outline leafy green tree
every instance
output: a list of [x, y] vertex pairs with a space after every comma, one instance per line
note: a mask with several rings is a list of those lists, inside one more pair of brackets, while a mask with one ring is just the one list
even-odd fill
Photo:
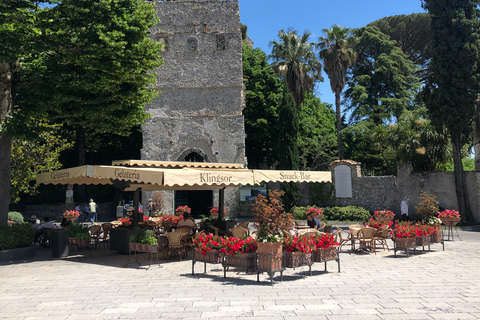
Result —
[[330, 104], [322, 103], [319, 99], [309, 92], [306, 96], [305, 101], [299, 113], [299, 153], [300, 169], [305, 170], [328, 170], [329, 164], [333, 162], [337, 156], [337, 146], [335, 124], [335, 114]]
[[[90, 134], [114, 133], [121, 135], [129, 135], [133, 127], [141, 124], [148, 116], [144, 111], [144, 107], [157, 93], [151, 87], [155, 82], [155, 74], [150, 71], [162, 65], [163, 61], [158, 54], [162, 45], [149, 39], [149, 28], [155, 24], [155, 12], [152, 4], [136, 0], [101, 0], [97, 1], [81, 0], [62, 0], [49, 10], [46, 22], [41, 26], [50, 32], [48, 39], [52, 49], [46, 54], [32, 60], [23, 77], [31, 82], [21, 96], [25, 98], [20, 102], [28, 105], [33, 103], [48, 111], [50, 118], [57, 122], [64, 123], [65, 128], [75, 132], [75, 142], [78, 153], [78, 165], [85, 165], [86, 137]], [[31, 95], [37, 98], [30, 100]]]
[[336, 126], [337, 134], [338, 154], [340, 159], [344, 159], [342, 137], [341, 132], [342, 124], [340, 95], [346, 84], [347, 69], [353, 64], [357, 56], [355, 49], [357, 42], [357, 38], [353, 36], [350, 28], [337, 25], [333, 25], [330, 29], [324, 29], [322, 30], [325, 35], [319, 38], [318, 46], [320, 50], [319, 55], [323, 60], [324, 70], [327, 74], [330, 80], [331, 89], [335, 94]]
[[6, 132], [12, 119], [15, 103], [13, 93], [14, 80], [16, 73], [20, 66], [19, 62], [21, 58], [42, 50], [44, 43], [40, 41], [36, 41], [40, 33], [37, 29], [39, 6], [48, 1], [12, 0], [2, 0], [0, 3], [0, 37], [1, 41], [0, 50], [0, 162], [0, 223], [7, 222], [10, 190], [11, 164], [11, 157], [12, 133]]
[[323, 81], [321, 74], [321, 64], [316, 57], [314, 51], [314, 43], [310, 41], [311, 34], [307, 30], [300, 37], [297, 30], [290, 29], [286, 32], [282, 30], [278, 32], [279, 41], [274, 40], [269, 43], [272, 48], [272, 54], [268, 57], [273, 60], [272, 66], [279, 77], [284, 77], [288, 85], [288, 90], [292, 93], [297, 109], [300, 109], [301, 104], [305, 101], [305, 92], [312, 92], [316, 81]]
[[478, 67], [480, 38], [479, 31], [480, 24], [478, 11], [479, 1], [458, 1], [422, 0], [423, 6], [432, 16], [432, 75], [425, 89], [425, 101], [435, 125], [439, 126], [445, 126], [449, 132], [452, 146], [454, 165], [456, 192], [459, 210], [464, 220], [470, 223], [474, 221], [468, 198], [465, 175], [462, 164], [461, 148], [467, 140], [472, 129], [472, 123], [475, 113], [475, 103], [479, 89], [479, 71]]
[[424, 84], [429, 76], [429, 63], [432, 57], [431, 46], [432, 31], [431, 26], [431, 16], [427, 13], [414, 13], [407, 15], [398, 15], [386, 17], [372, 22], [367, 26], [375, 26], [379, 28], [382, 33], [389, 36], [391, 40], [395, 40], [398, 47], [400, 47], [409, 60], [419, 67], [415, 74]]
[[[437, 131], [429, 120], [418, 116], [418, 114], [406, 111], [399, 119], [396, 125], [384, 126], [380, 126], [386, 130], [377, 130], [374, 135], [374, 139], [377, 143], [382, 145], [382, 151], [389, 152], [396, 164], [405, 163], [411, 163], [414, 171], [431, 171], [438, 170], [441, 164], [445, 163], [451, 156], [451, 150], [448, 139], [447, 130]], [[422, 112], [426, 113], [425, 107]]]
[[[283, 81], [283, 93], [282, 100], [279, 106], [279, 115], [278, 130], [282, 133], [278, 135], [278, 164], [277, 168], [287, 170], [298, 170], [299, 166], [298, 132], [299, 130], [299, 120], [293, 96], [288, 90], [286, 81]], [[295, 182], [282, 182], [281, 189], [286, 192], [282, 197], [285, 207], [287, 211], [297, 203], [299, 199], [299, 185]]]
[[419, 79], [414, 76], [416, 69], [415, 65], [409, 61], [400, 49], [395, 46], [395, 42], [385, 35], [376, 27], [371, 26], [358, 29], [356, 35], [359, 39], [357, 50], [358, 55], [356, 63], [352, 67], [347, 81], [348, 87], [345, 93], [345, 97], [347, 104], [347, 110], [351, 112], [350, 122], [357, 123], [366, 119], [371, 119], [375, 125], [391, 122], [400, 116], [406, 109], [414, 109], [414, 99], [420, 87]]
[[246, 152], [249, 168], [260, 168], [264, 163], [271, 167], [277, 158], [277, 138], [279, 134], [278, 127], [278, 106], [282, 93], [281, 84], [272, 68], [268, 63], [266, 54], [259, 48], [254, 49], [244, 43], [243, 46], [243, 72], [244, 78], [246, 106], [243, 112], [245, 120], [246, 146]]
[[59, 125], [50, 126], [43, 121], [36, 121], [35, 125], [43, 128], [35, 139], [17, 138], [13, 138], [11, 161], [11, 182], [10, 203], [19, 202], [21, 194], [27, 194], [32, 195], [36, 194], [38, 185], [34, 183], [37, 174], [43, 172], [56, 170], [61, 168], [61, 164], [59, 161], [60, 153], [64, 150], [69, 148], [73, 145], [59, 136], [57, 132]]

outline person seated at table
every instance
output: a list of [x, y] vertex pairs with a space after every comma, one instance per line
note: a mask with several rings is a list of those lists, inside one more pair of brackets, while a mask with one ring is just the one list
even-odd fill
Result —
[[191, 227], [190, 235], [193, 235], [194, 232], [196, 227], [194, 219], [191, 217], [189, 213], [185, 213], [184, 215], [184, 219], [177, 222], [177, 228], [184, 226]]
[[56, 229], [56, 225], [52, 222], [51, 222], [49, 217], [45, 217], [44, 220], [44, 222], [37, 228], [40, 230], [45, 228]]
[[309, 214], [308, 216], [307, 214], [307, 224], [309, 227], [314, 229], [318, 231], [321, 231], [322, 227], [321, 228], [321, 224], [319, 220], [313, 216]]

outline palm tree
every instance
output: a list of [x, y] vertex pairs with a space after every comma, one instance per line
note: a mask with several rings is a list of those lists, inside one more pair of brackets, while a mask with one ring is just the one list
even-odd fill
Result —
[[353, 64], [356, 59], [357, 55], [355, 48], [357, 40], [352, 33], [350, 28], [337, 25], [333, 25], [330, 29], [322, 29], [326, 36], [320, 37], [317, 46], [320, 50], [319, 57], [323, 60], [324, 70], [327, 74], [330, 80], [331, 89], [335, 94], [336, 120], [338, 151], [339, 158], [343, 160], [343, 144], [341, 134], [341, 114], [340, 95], [346, 84], [346, 79], [347, 69]]
[[305, 92], [312, 92], [316, 81], [323, 81], [321, 74], [321, 64], [316, 57], [313, 50], [315, 46], [314, 42], [309, 42], [311, 34], [306, 30], [300, 38], [297, 30], [289, 29], [286, 31], [280, 30], [278, 34], [279, 40], [278, 42], [274, 40], [269, 43], [272, 48], [272, 52], [269, 58], [273, 60], [272, 66], [279, 77], [285, 76], [289, 91], [293, 94], [294, 99], [297, 111], [305, 99]]

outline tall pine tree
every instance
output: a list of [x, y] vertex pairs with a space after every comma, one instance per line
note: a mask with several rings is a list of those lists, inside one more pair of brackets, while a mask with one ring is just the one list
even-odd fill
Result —
[[453, 153], [456, 191], [459, 211], [464, 221], [473, 222], [473, 216], [469, 202], [465, 174], [463, 169], [461, 151], [463, 144], [467, 141], [472, 130], [472, 123], [475, 112], [475, 102], [479, 88], [479, 76], [478, 71], [479, 49], [480, 45], [478, 12], [477, 8], [480, 2], [472, 0], [423, 0], [423, 6], [432, 16], [432, 73], [429, 83], [425, 89], [425, 101], [431, 115], [432, 121], [438, 126], [444, 126], [449, 130]]

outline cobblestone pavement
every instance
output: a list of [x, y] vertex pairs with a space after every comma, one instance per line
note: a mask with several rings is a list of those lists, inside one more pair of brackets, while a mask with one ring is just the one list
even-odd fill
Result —
[[[258, 319], [437, 319], [480, 319], [480, 232], [459, 231], [463, 241], [447, 241], [443, 252], [440, 244], [432, 245], [430, 252], [418, 253], [408, 258], [401, 251], [395, 259], [393, 253], [381, 250], [376, 254], [357, 254], [347, 250], [341, 254], [341, 273], [337, 273], [336, 262], [328, 262], [328, 272], [323, 272], [323, 264], [314, 264], [312, 276], [307, 276], [308, 267], [286, 270], [283, 283], [275, 276], [275, 284], [271, 286], [265, 273], [260, 275], [260, 282], [256, 282], [256, 276], [233, 270], [227, 271], [227, 278], [223, 278], [223, 269], [218, 265], [207, 265], [207, 274], [191, 275], [192, 260], [179, 261], [175, 260], [161, 262], [161, 269], [155, 264], [147, 271], [145, 266], [131, 265], [124, 267], [130, 257], [101, 249], [83, 255], [71, 256], [67, 259], [52, 259], [50, 249], [39, 249], [37, 257], [23, 262], [0, 264], [0, 319], [148, 319], [167, 318], [190, 319], [241, 319], [254, 317]], [[203, 272], [203, 264], [197, 263], [195, 271], [199, 273]], [[144, 254], [141, 261], [146, 263]]]

